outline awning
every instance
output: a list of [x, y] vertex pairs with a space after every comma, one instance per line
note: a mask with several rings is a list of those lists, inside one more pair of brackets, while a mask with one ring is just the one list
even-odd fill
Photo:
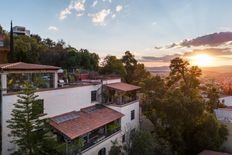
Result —
[[107, 84], [106, 87], [117, 90], [125, 92], [136, 90], [140, 89], [142, 87], [140, 87], [133, 85], [121, 82], [117, 83]]
[[79, 111], [74, 111], [60, 115], [50, 118], [50, 125], [57, 130], [72, 140], [87, 133], [107, 124], [120, 118], [124, 116], [122, 113], [116, 111], [102, 105], [96, 105], [85, 108], [84, 108]]

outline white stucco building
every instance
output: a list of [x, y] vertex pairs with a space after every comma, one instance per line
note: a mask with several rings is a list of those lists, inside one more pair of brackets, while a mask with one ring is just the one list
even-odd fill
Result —
[[22, 35], [30, 36], [30, 30], [28, 30], [23, 26], [14, 26], [13, 29], [13, 34], [17, 36]]
[[[51, 125], [55, 134], [61, 145], [65, 146], [64, 154], [73, 153], [77, 154], [80, 153], [84, 155], [107, 155], [111, 147], [111, 141], [117, 140], [119, 143], [123, 143], [127, 135], [128, 131], [133, 131], [139, 127], [139, 102], [136, 93], [139, 87], [121, 82], [121, 78], [101, 78], [90, 80], [81, 81], [61, 87], [58, 87], [58, 77], [57, 72], [59, 67], [23, 63], [19, 62], [20, 63], [8, 64], [0, 64], [0, 70], [1, 80], [0, 84], [1, 92], [1, 97], [0, 101], [1, 109], [1, 151], [2, 155], [8, 155], [18, 147], [11, 143], [10, 144], [11, 138], [7, 135], [11, 132], [7, 127], [6, 121], [11, 118], [11, 113], [18, 98], [17, 96], [20, 89], [22, 88], [20, 84], [23, 81], [30, 81], [38, 88], [35, 94], [39, 95], [40, 102], [42, 109], [40, 116], [41, 119], [49, 119]], [[74, 145], [76, 140], [82, 140], [83, 145], [79, 148]], [[37, 78], [43, 79], [47, 82], [41, 84]]]
[[232, 144], [231, 146], [232, 142], [232, 96], [225, 96], [227, 97], [222, 97], [219, 99], [221, 103], [222, 102], [226, 107], [224, 108], [219, 108], [214, 110], [214, 112], [216, 116], [217, 119], [227, 127], [229, 134], [227, 138], [227, 141], [223, 144], [222, 149], [228, 151], [226, 152], [232, 153]]

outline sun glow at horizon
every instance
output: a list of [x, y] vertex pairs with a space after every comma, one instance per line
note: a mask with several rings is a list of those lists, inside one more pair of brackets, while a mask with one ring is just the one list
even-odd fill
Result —
[[196, 65], [200, 67], [208, 67], [213, 65], [214, 59], [212, 56], [205, 54], [196, 54], [198, 55], [194, 55], [190, 57], [189, 56], [190, 62], [192, 65]]

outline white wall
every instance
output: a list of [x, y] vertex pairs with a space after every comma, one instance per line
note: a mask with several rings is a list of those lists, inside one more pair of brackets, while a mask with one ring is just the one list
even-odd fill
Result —
[[[120, 112], [125, 115], [121, 119], [121, 132], [115, 135], [101, 143], [95, 146], [82, 154], [85, 155], [97, 155], [99, 151], [103, 148], [106, 148], [106, 155], [108, 155], [112, 145], [111, 141], [117, 140], [120, 146], [122, 143], [122, 136], [130, 129], [135, 129], [139, 128], [139, 101], [135, 101], [127, 104], [123, 106], [113, 106], [115, 105], [108, 106], [108, 107], [117, 111]], [[135, 116], [134, 120], [131, 120], [131, 111], [134, 110], [135, 110]]]
[[227, 106], [232, 106], [232, 96], [225, 96], [227, 97], [223, 97], [219, 98], [219, 99], [221, 103], [223, 99], [224, 100], [224, 104]]
[[[129, 129], [135, 129], [139, 128], [139, 101], [135, 101], [133, 102], [132, 102], [122, 106], [110, 105], [108, 107], [122, 113], [123, 114], [125, 115], [121, 118], [121, 121], [122, 131], [127, 131]], [[135, 110], [135, 117], [132, 121], [131, 118], [131, 111], [134, 110]]]
[[[44, 113], [48, 114], [44, 117], [50, 117], [75, 110], [78, 111], [82, 108], [89, 106], [90, 106], [96, 103], [91, 103], [91, 91], [99, 89], [101, 85], [88, 85], [90, 86], [86, 86], [70, 88], [58, 89], [49, 91], [37, 92], [37, 95], [38, 93], [40, 99], [44, 99]], [[7, 149], [14, 149], [15, 147], [14, 145], [10, 143], [10, 139], [8, 135], [10, 131], [7, 127], [7, 125], [6, 121], [10, 119], [11, 117], [11, 112], [14, 107], [13, 104], [17, 102], [17, 95], [10, 95], [6, 96], [3, 96], [2, 105], [2, 154], [4, 155], [8, 155]]]
[[218, 109], [214, 109], [214, 112], [216, 116], [219, 121], [228, 122], [232, 123], [232, 109], [224, 108], [220, 108]]
[[[101, 85], [90, 85], [88, 86], [83, 86], [71, 88], [66, 88], [58, 89], [47, 91], [37, 92], [40, 99], [44, 99], [44, 113], [48, 114], [44, 117], [50, 117], [75, 110], [78, 111], [82, 108], [93, 105], [98, 102], [91, 103], [91, 91], [96, 90], [100, 91]], [[107, 155], [111, 147], [111, 141], [117, 138], [121, 142], [121, 138], [125, 131], [128, 131], [128, 129], [139, 128], [139, 101], [135, 101], [122, 106], [114, 106], [112, 105], [108, 107], [120, 112], [126, 116], [122, 116], [121, 122], [122, 132], [116, 135], [85, 152], [84, 155], [94, 155], [98, 153], [98, 151], [105, 147]], [[11, 144], [8, 135], [10, 131], [7, 127], [6, 121], [10, 119], [11, 115], [10, 115], [13, 108], [14, 108], [13, 104], [17, 102], [17, 95], [4, 95], [2, 102], [2, 155], [7, 155], [11, 153], [6, 150], [10, 149], [13, 151], [17, 147], [13, 145], [15, 144]], [[107, 80], [107, 84], [111, 83], [120, 82], [120, 79], [115, 79], [111, 80]], [[135, 116], [134, 120], [131, 120], [131, 111], [135, 109]]]
[[118, 79], [111, 79], [103, 80], [103, 82], [101, 83], [106, 84], [117, 83], [121, 82], [121, 78], [116, 78]]

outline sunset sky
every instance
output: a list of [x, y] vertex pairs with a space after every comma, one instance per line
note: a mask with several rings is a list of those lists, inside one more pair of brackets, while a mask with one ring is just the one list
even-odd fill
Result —
[[[13, 20], [14, 25], [24, 26], [32, 32], [38, 34], [44, 38], [50, 38], [56, 41], [62, 39], [67, 43], [77, 48], [87, 48], [92, 52], [96, 52], [102, 57], [108, 54], [120, 56], [128, 49], [142, 62], [147, 66], [160, 66], [167, 65], [171, 59], [177, 56], [184, 56], [192, 62], [198, 65], [207, 66], [232, 65], [232, 4], [232, 0], [35, 0], [31, 1], [27, 0], [7, 0], [1, 1], [0, 8], [1, 17], [0, 22], [4, 29], [9, 30], [10, 20]], [[198, 62], [204, 60], [204, 63]]]

